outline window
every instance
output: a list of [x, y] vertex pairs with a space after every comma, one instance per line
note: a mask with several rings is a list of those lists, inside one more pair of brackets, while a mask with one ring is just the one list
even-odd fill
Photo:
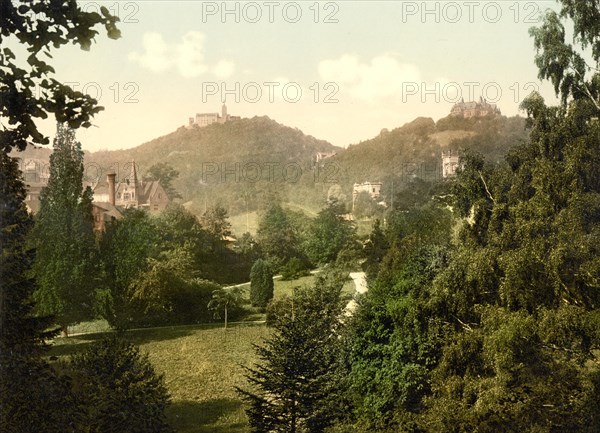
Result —
[[130, 198], [130, 194], [128, 193], [124, 193], [123, 196], [123, 200], [129, 200]]

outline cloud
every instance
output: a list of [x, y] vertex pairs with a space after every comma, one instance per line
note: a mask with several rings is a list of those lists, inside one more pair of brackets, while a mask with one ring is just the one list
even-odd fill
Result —
[[212, 68], [206, 64], [204, 57], [205, 45], [205, 35], [197, 31], [186, 32], [178, 43], [167, 43], [159, 32], [145, 32], [142, 39], [143, 53], [133, 52], [129, 53], [129, 60], [155, 73], [161, 73], [175, 69], [182, 77], [189, 78], [197, 77], [210, 71], [219, 78], [225, 78], [233, 74], [236, 65], [231, 61], [221, 60]]
[[228, 78], [234, 74], [235, 70], [235, 65], [233, 62], [226, 60], [220, 60], [214, 67], [212, 72], [217, 78], [224, 79]]
[[357, 99], [369, 102], [375, 102], [383, 98], [400, 96], [406, 83], [418, 83], [422, 82], [420, 72], [417, 66], [399, 62], [397, 58], [391, 54], [385, 54], [373, 58], [369, 63], [361, 63], [357, 57], [353, 55], [346, 54], [337, 59], [329, 59], [321, 61], [318, 66], [318, 71], [322, 80], [337, 83], [342, 91], [346, 91]]
[[148, 32], [143, 35], [142, 44], [145, 50], [143, 54], [133, 52], [129, 54], [129, 59], [141, 66], [154, 72], [163, 72], [170, 67], [170, 60], [168, 57], [168, 48], [161, 34], [156, 32]]

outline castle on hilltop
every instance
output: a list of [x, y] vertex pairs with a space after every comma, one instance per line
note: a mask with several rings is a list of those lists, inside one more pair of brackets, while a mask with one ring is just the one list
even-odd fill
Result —
[[240, 116], [232, 116], [227, 113], [227, 108], [225, 104], [222, 104], [221, 115], [217, 112], [209, 113], [196, 113], [195, 118], [190, 116], [187, 128], [191, 128], [195, 126], [200, 127], [204, 127], [214, 123], [224, 123], [231, 120], [236, 120], [240, 119]]
[[480, 97], [479, 102], [471, 101], [465, 103], [463, 99], [452, 107], [450, 115], [458, 117], [468, 118], [500, 115], [501, 113], [495, 104], [488, 103], [484, 98]]

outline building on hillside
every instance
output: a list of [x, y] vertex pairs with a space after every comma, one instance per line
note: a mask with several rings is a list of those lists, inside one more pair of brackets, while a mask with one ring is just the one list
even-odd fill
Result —
[[[135, 162], [132, 162], [132, 171], [120, 182], [115, 182], [115, 174], [109, 176], [107, 185], [96, 185], [93, 189], [95, 203], [109, 203], [124, 208], [137, 208], [144, 209], [152, 213], [160, 212], [166, 208], [170, 201], [166, 192], [159, 181], [140, 181], [138, 178]], [[114, 196], [111, 200], [111, 192]], [[110, 189], [114, 187], [114, 192]]]
[[381, 195], [381, 191], [382, 183], [380, 182], [364, 182], [360, 184], [355, 183], [353, 187], [353, 198], [355, 199], [361, 192], [365, 192], [369, 193], [372, 198], [377, 198]]
[[200, 127], [204, 127], [214, 123], [224, 123], [228, 121], [241, 119], [239, 116], [232, 116], [227, 113], [227, 108], [225, 104], [222, 104], [221, 114], [216, 112], [210, 113], [196, 113], [195, 118], [190, 116], [188, 123], [187, 128], [191, 128], [195, 126]]
[[442, 176], [444, 179], [456, 176], [456, 170], [460, 167], [460, 163], [459, 154], [454, 151], [442, 151]]
[[315, 155], [315, 161], [317, 164], [321, 162], [322, 160], [333, 157], [333, 156], [337, 155], [337, 152], [333, 151], [331, 152], [317, 152]]
[[471, 101], [465, 103], [463, 99], [452, 107], [450, 115], [452, 116], [459, 117], [468, 118], [500, 115], [501, 113], [495, 104], [488, 103], [484, 98], [480, 97], [479, 102]]

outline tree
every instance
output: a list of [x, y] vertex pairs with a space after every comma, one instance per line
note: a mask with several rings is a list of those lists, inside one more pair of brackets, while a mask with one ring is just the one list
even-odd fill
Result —
[[273, 273], [268, 263], [263, 260], [258, 259], [252, 267], [250, 274], [250, 301], [253, 306], [257, 306], [263, 308], [265, 308], [269, 302], [273, 297], [274, 284], [273, 281]]
[[119, 433], [123, 432], [140, 433], [169, 433], [173, 431], [166, 422], [165, 411], [169, 402], [169, 396], [165, 385], [163, 376], [156, 373], [147, 355], [141, 355], [138, 348], [116, 336], [111, 336], [92, 344], [86, 351], [73, 357], [70, 365], [74, 380], [74, 390], [83, 403], [84, 413], [84, 424], [90, 431], [106, 433]]
[[219, 205], [210, 208], [201, 216], [201, 223], [205, 230], [217, 240], [222, 240], [226, 237], [231, 235], [231, 225], [228, 219], [228, 214], [226, 209]]
[[65, 335], [69, 324], [92, 318], [92, 314], [97, 280], [93, 277], [98, 274], [96, 267], [97, 260], [91, 208], [92, 192], [90, 188], [83, 189], [83, 154], [80, 143], [75, 141], [75, 132], [67, 126], [59, 124], [54, 143], [54, 151], [50, 157], [50, 175], [47, 187], [43, 189], [40, 198], [40, 208], [33, 234], [33, 238], [37, 252], [37, 257], [34, 268], [35, 276], [39, 286], [35, 296], [39, 313], [46, 315], [54, 315]]
[[[102, 289], [98, 294], [99, 299], [98, 308], [100, 315], [106, 319], [111, 326], [117, 329], [125, 329], [133, 324], [135, 318], [140, 316], [139, 307], [134, 301], [135, 284], [143, 273], [148, 272], [151, 257], [156, 257], [158, 251], [159, 235], [147, 212], [139, 209], [125, 209], [121, 219], [112, 221], [107, 224], [106, 229], [99, 242], [100, 259], [102, 266], [103, 280]], [[160, 238], [165, 241], [164, 237]]]
[[355, 229], [351, 223], [340, 216], [344, 213], [343, 205], [333, 202], [325, 208], [321, 210], [313, 222], [311, 229], [311, 234], [307, 241], [306, 250], [309, 257], [314, 263], [325, 264], [335, 261], [338, 254], [347, 243], [351, 240], [355, 233]]
[[228, 288], [221, 288], [213, 291], [212, 298], [208, 304], [208, 308], [214, 312], [215, 318], [221, 318], [220, 312], [223, 311], [224, 324], [224, 328], [227, 329], [228, 321], [228, 316], [232, 309], [233, 310], [239, 308], [243, 301], [243, 289], [240, 287], [235, 287]]
[[261, 364], [246, 369], [248, 380], [251, 386], [251, 390], [237, 389], [247, 404], [246, 410], [252, 432], [282, 432], [289, 433], [308, 432], [313, 433], [322, 432], [334, 422], [346, 408], [344, 404], [345, 400], [341, 393], [338, 358], [340, 341], [338, 331], [340, 324], [339, 317], [343, 307], [340, 297], [342, 283], [339, 277], [329, 279], [319, 278], [313, 288], [299, 291], [294, 302], [294, 315], [278, 315], [275, 319], [273, 336], [268, 339], [264, 346], [255, 346]]
[[278, 205], [271, 205], [259, 222], [257, 234], [259, 244], [266, 257], [272, 264], [276, 271], [293, 257], [300, 257], [298, 234], [283, 209]]
[[13, 432], [37, 431], [57, 433], [74, 430], [68, 427], [74, 415], [70, 408], [74, 406], [68, 383], [57, 376], [54, 371], [41, 357], [46, 347], [45, 341], [56, 335], [51, 329], [52, 318], [36, 316], [34, 312], [35, 306], [31, 298], [36, 287], [30, 273], [35, 252], [27, 247], [26, 239], [33, 223], [23, 202], [26, 192], [19, 173], [17, 161], [0, 151], [0, 363], [0, 431]]
[[69, 0], [61, 2], [2, 1], [0, 5], [0, 31], [3, 39], [12, 34], [27, 51], [27, 61], [7, 47], [2, 47], [2, 70], [0, 74], [0, 116], [7, 119], [0, 131], [0, 148], [6, 153], [12, 148], [25, 149], [29, 141], [40, 144], [48, 144], [50, 140], [38, 131], [35, 120], [47, 118], [48, 113], [53, 113], [58, 123], [67, 122], [70, 128], [87, 127], [91, 126], [91, 117], [103, 109], [96, 106], [97, 101], [84, 93], [74, 90], [53, 78], [54, 68], [42, 58], [42, 54], [51, 59], [51, 51], [69, 43], [77, 44], [84, 50], [89, 50], [97, 33], [96, 26], [103, 25], [109, 38], [116, 39], [120, 37], [120, 31], [116, 28], [117, 17], [111, 15], [105, 7], [100, 7], [101, 14], [94, 12], [84, 12], [75, 0]]
[[171, 200], [182, 197], [172, 185], [172, 181], [178, 178], [179, 172], [166, 162], [159, 162], [152, 165], [144, 176], [144, 181], [159, 181], [159, 182]]

